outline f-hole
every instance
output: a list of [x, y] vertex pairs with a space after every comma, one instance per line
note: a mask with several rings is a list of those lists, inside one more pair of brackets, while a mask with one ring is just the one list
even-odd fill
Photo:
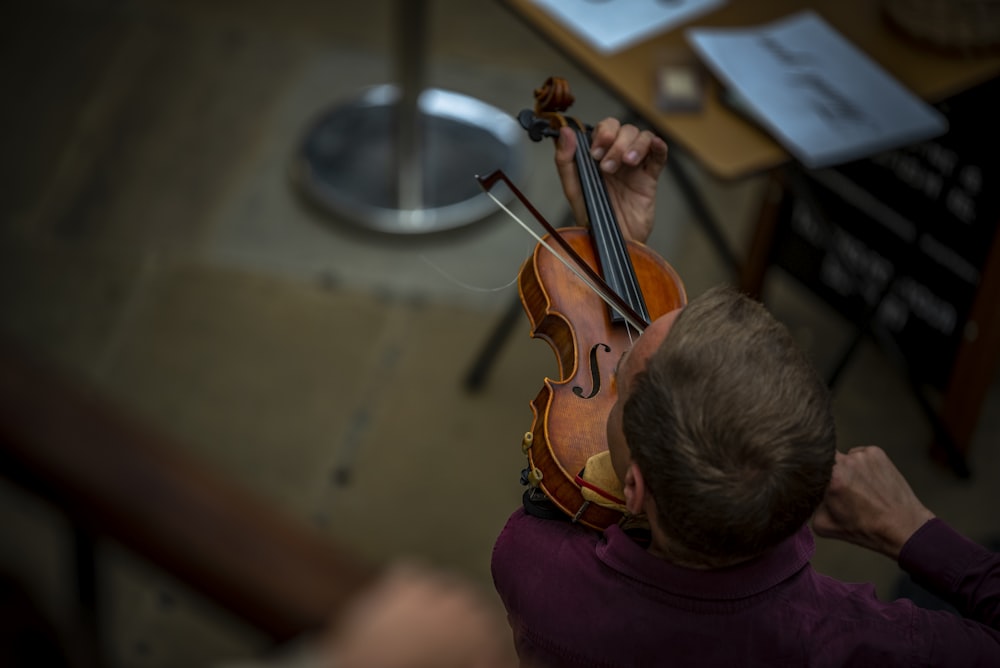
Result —
[[591, 348], [589, 357], [592, 382], [592, 390], [589, 395], [584, 396], [584, 391], [582, 387], [578, 386], [573, 386], [573, 393], [577, 396], [584, 399], [591, 399], [599, 393], [601, 386], [601, 379], [597, 356], [599, 348], [606, 352], [611, 353], [611, 348], [603, 343], [597, 343]]

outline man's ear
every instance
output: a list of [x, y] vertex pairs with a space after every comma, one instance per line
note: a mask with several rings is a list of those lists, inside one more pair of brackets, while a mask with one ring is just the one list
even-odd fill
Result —
[[626, 471], [624, 482], [624, 488], [625, 504], [626, 508], [631, 515], [639, 515], [645, 512], [646, 491], [643, 475], [636, 462], [631, 460]]

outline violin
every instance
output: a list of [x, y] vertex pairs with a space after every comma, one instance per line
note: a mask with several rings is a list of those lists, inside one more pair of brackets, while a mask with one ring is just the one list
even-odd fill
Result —
[[[625, 239], [613, 210], [601, 172], [590, 154], [589, 127], [563, 113], [575, 101], [565, 80], [551, 76], [535, 93], [535, 108], [522, 111], [517, 118], [534, 141], [558, 135], [559, 127], [569, 126], [577, 133], [576, 159], [590, 226], [553, 229], [528, 205], [550, 232], [524, 263], [518, 275], [519, 296], [531, 326], [531, 336], [546, 341], [554, 351], [558, 363], [559, 379], [545, 378], [541, 389], [531, 403], [534, 422], [521, 443], [529, 464], [522, 479], [541, 490], [558, 507], [576, 521], [599, 531], [622, 519], [622, 512], [584, 499], [579, 476], [590, 457], [608, 450], [606, 424], [618, 392], [611, 378], [620, 357], [650, 321], [686, 304], [686, 292], [678, 275], [668, 262], [642, 243]], [[565, 261], [567, 255], [580, 271]], [[557, 251], [549, 241], [557, 241]]]

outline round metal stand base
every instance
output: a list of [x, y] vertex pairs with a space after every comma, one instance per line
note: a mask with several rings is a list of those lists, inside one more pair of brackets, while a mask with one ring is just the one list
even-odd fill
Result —
[[[437, 89], [424, 89], [418, 97], [415, 124], [418, 149], [414, 156], [402, 156], [397, 144], [399, 88], [390, 84], [369, 88], [358, 100], [325, 113], [306, 134], [297, 161], [297, 177], [307, 194], [322, 207], [353, 224], [375, 231], [396, 234], [422, 234], [452, 229], [473, 223], [498, 210], [495, 203], [486, 197], [475, 178], [500, 168], [514, 180], [520, 171], [523, 132], [511, 116], [474, 98]], [[417, 206], [400, 207], [401, 179], [417, 178]]]

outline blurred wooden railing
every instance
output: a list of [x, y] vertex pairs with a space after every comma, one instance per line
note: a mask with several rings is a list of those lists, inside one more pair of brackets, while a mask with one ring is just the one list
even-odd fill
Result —
[[69, 375], [33, 358], [9, 341], [3, 341], [0, 350], [0, 473], [53, 502], [79, 527], [93, 535], [109, 537], [169, 573], [276, 640], [286, 639], [321, 627], [342, 604], [372, 579], [375, 570], [354, 560], [324, 536], [280, 512], [262, 498], [191, 457], [189, 449], [140, 422]]

